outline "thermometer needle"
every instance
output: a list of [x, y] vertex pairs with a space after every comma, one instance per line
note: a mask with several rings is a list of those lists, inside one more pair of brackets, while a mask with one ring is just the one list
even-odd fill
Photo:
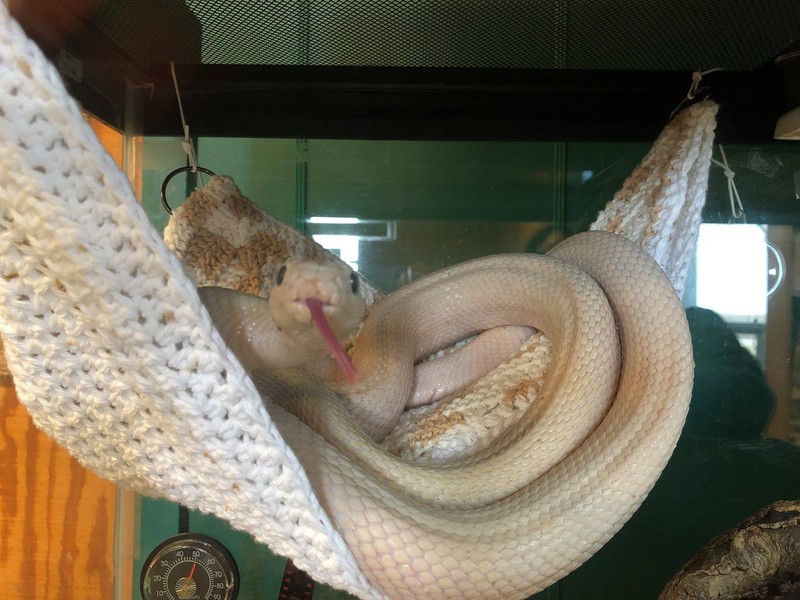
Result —
[[193, 563], [191, 570], [188, 576], [189, 579], [193, 579], [193, 575], [195, 570], [197, 566], [197, 563]]

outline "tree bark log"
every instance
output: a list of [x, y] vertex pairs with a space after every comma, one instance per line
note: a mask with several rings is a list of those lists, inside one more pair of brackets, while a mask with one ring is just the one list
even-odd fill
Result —
[[800, 599], [800, 500], [794, 501], [780, 501], [768, 506], [727, 532], [713, 539], [694, 556], [670, 581], [659, 596], [659, 600], [744, 600], [768, 598]]

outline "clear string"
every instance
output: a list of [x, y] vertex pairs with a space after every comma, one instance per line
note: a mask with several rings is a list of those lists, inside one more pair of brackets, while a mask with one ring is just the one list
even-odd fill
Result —
[[669, 119], [670, 120], [685, 106], [692, 102], [701, 90], [700, 85], [703, 77], [709, 73], [725, 70], [721, 68], [712, 68], [701, 71], [694, 71], [692, 74], [692, 82], [688, 91], [685, 97], [671, 113]]
[[692, 83], [686, 96], [686, 100], [693, 100], [697, 94], [701, 87], [699, 87], [703, 77], [713, 72], [722, 71], [722, 68], [713, 68], [702, 71], [694, 71], [692, 74]]
[[174, 61], [170, 61], [170, 67], [176, 95], [182, 125], [182, 129], [184, 133], [184, 139], [182, 142], [182, 146], [188, 158], [189, 164], [193, 173], [196, 173], [199, 166], [194, 145], [190, 137], [190, 130], [185, 118], [181, 97], [176, 74]]
[[746, 223], [746, 216], [737, 187], [735, 183], [735, 173], [729, 166], [723, 146], [719, 144], [719, 148], [722, 162], [712, 157], [711, 159], [712, 163], [722, 168], [727, 180], [727, 187], [731, 213], [731, 218], [729, 222], [733, 222]]

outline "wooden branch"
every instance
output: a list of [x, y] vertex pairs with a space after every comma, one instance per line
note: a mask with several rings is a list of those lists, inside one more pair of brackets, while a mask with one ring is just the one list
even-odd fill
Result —
[[713, 539], [692, 558], [670, 581], [659, 596], [659, 600], [695, 599], [700, 600], [725, 600], [781, 598], [800, 598], [800, 554], [796, 550], [800, 545], [800, 500], [794, 501], [780, 501], [768, 506], [727, 532]]

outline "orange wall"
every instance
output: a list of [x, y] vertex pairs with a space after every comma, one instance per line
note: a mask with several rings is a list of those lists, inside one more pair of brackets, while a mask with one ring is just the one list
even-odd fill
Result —
[[[10, 600], [111, 600], [114, 592], [114, 536], [116, 488], [83, 468], [64, 450], [35, 428], [25, 408], [21, 406], [11, 385], [0, 381], [0, 577], [2, 598]], [[90, 120], [93, 128], [112, 156], [121, 164], [123, 139], [120, 133], [98, 122]]]
[[116, 491], [114, 486], [81, 467], [68, 453], [35, 428], [26, 410], [19, 403], [12, 387], [0, 387], [0, 577], [3, 582], [3, 597], [22, 600], [89, 599], [109, 599], [113, 597], [114, 520]]

